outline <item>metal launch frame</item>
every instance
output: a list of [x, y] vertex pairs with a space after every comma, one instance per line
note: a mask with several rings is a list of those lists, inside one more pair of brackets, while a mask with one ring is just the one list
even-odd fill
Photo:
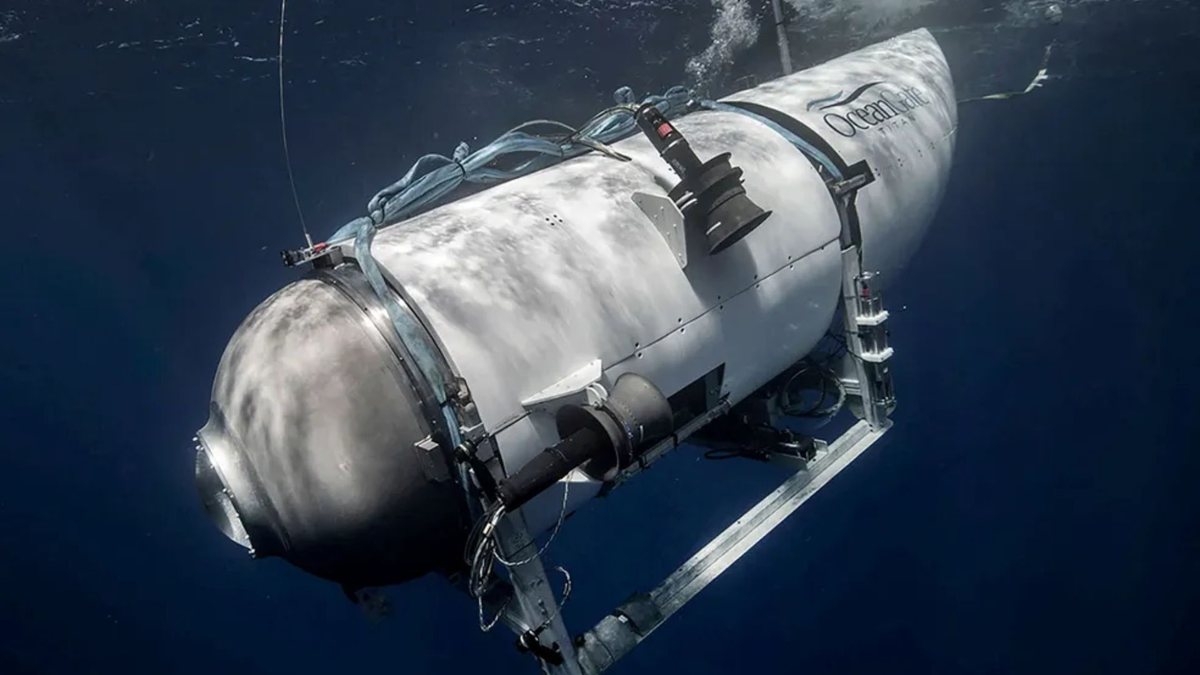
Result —
[[[841, 239], [843, 267], [842, 294], [843, 321], [847, 348], [839, 378], [846, 395], [862, 403], [860, 407], [851, 406], [859, 420], [832, 442], [815, 440], [816, 450], [809, 458], [788, 456], [780, 459], [798, 470], [686, 561], [649, 593], [636, 593], [576, 639], [565, 625], [551, 582], [519, 512], [506, 519], [498, 532], [498, 546], [509, 560], [523, 553], [527, 562], [509, 567], [509, 597], [487, 603], [518, 636], [518, 647], [535, 655], [547, 675], [596, 675], [605, 672], [731, 566], [884, 435], [892, 426], [888, 415], [895, 405], [888, 362], [894, 352], [888, 345], [886, 325], [888, 314], [872, 284], [875, 275], [862, 269], [862, 257], [853, 209], [853, 193], [871, 181], [869, 171], [830, 186], [843, 222]], [[640, 472], [732, 408], [728, 400], [722, 401], [656, 445], [615, 478], [610, 489]]]

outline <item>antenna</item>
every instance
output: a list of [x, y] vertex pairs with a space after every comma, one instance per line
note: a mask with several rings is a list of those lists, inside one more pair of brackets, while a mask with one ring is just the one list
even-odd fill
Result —
[[284, 73], [284, 43], [287, 0], [281, 0], [279, 28], [278, 72], [279, 88], [279, 110], [282, 144], [289, 181], [296, 210], [299, 218], [307, 248], [313, 248], [313, 243], [305, 222], [296, 186], [290, 155], [286, 122], [284, 92], [285, 88]]

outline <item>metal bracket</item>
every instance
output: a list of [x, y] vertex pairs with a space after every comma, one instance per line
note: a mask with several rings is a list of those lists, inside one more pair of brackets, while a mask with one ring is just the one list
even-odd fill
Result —
[[836, 182], [831, 185], [831, 189], [835, 196], [840, 198], [852, 193], [864, 187], [872, 182], [870, 173], [858, 173], [844, 180]]
[[842, 287], [844, 324], [848, 353], [843, 365], [842, 381], [848, 394], [859, 396], [863, 405], [862, 417], [876, 429], [883, 425], [895, 403], [891, 375], [887, 362], [895, 352], [888, 344], [886, 323], [889, 316], [878, 293], [871, 289], [870, 283], [874, 278], [873, 274], [862, 270], [860, 252], [856, 246], [850, 246], [842, 251], [843, 273]]
[[440, 483], [449, 481], [452, 477], [442, 448], [431, 436], [427, 436], [414, 444], [414, 451], [425, 475], [431, 481]]
[[281, 252], [281, 257], [286, 267], [294, 267], [306, 263], [311, 263], [314, 269], [332, 269], [343, 263], [346, 257], [342, 249], [338, 245], [330, 246], [326, 241], [297, 250], [286, 250]]
[[600, 383], [603, 374], [601, 359], [595, 359], [551, 385], [522, 401], [522, 406], [528, 410], [552, 411], [564, 405], [572, 403], [578, 404], [599, 405], [607, 398], [607, 392]]
[[688, 263], [686, 238], [685, 217], [679, 207], [669, 197], [641, 192], [635, 192], [631, 195], [633, 201], [649, 219], [661, 235], [675, 257], [681, 269], [685, 269]]
[[535, 545], [528, 532], [523, 515], [519, 511], [503, 519], [497, 532], [500, 550], [508, 560], [529, 558], [524, 564], [511, 566], [508, 571], [513, 593], [511, 601], [506, 604], [503, 621], [520, 637], [537, 630], [535, 637], [545, 649], [557, 651], [561, 658], [549, 661], [537, 653], [543, 672], [549, 675], [582, 675], [573, 642], [565, 624], [540, 557], [536, 555], [529, 556], [528, 549]]

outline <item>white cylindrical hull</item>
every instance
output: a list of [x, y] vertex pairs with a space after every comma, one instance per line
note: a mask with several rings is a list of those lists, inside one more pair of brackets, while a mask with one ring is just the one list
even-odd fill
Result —
[[[954, 93], [947, 64], [932, 36], [921, 30], [726, 98], [725, 103], [758, 110], [838, 163], [824, 174], [789, 139], [761, 119], [725, 110], [692, 113], [675, 122], [702, 160], [727, 152], [744, 174], [747, 197], [773, 215], [728, 249], [710, 255], [701, 226], [686, 224], [686, 266], [661, 230], [672, 231], [642, 206], [663, 198], [678, 181], [643, 136], [614, 145], [630, 162], [592, 153], [465, 198], [379, 231], [371, 250], [391, 287], [407, 301], [409, 336], [401, 336], [358, 266], [331, 264], [275, 293], [250, 314], [229, 343], [215, 378], [209, 423], [198, 434], [197, 479], [205, 506], [226, 535], [262, 555], [280, 555], [311, 572], [353, 587], [396, 583], [433, 570], [457, 571], [472, 516], [450, 457], [458, 429], [446, 427], [449, 409], [470, 412], [477, 436], [490, 437], [509, 476], [559, 438], [552, 413], [536, 403], [559, 385], [592, 374], [607, 388], [623, 373], [638, 372], [669, 397], [719, 371], [719, 391], [700, 392], [735, 404], [809, 353], [826, 332], [840, 303], [844, 241], [860, 243], [866, 269], [891, 274], [908, 260], [936, 211], [950, 168], [956, 121]], [[577, 471], [521, 509], [534, 533], [550, 526], [560, 513], [562, 491], [570, 480], [572, 509], [596, 494], [602, 484]], [[875, 180], [839, 205], [835, 175], [865, 160]], [[419, 361], [441, 350], [438, 378], [458, 378], [453, 406], [440, 400], [442, 391]]]
[[[374, 256], [423, 314], [470, 391], [487, 431], [494, 434], [509, 473], [557, 440], [552, 416], [525, 409], [521, 402], [596, 359], [601, 361], [606, 385], [627, 370], [645, 375], [669, 395], [723, 364], [723, 394], [734, 404], [808, 353], [826, 332], [838, 304], [841, 275], [839, 214], [824, 180], [806, 157], [769, 126], [736, 112], [700, 112], [677, 119], [677, 126], [702, 158], [731, 151], [733, 164], [744, 169], [747, 194], [773, 216], [741, 242], [713, 257], [704, 252], [702, 232], [689, 232], [688, 266], [682, 269], [663, 237], [633, 200], [634, 192], [664, 195], [678, 180], [641, 135], [613, 146], [634, 159], [627, 164], [595, 153], [463, 199], [382, 231], [374, 241]], [[949, 172], [956, 116], [954, 93], [947, 66], [933, 37], [922, 30], [728, 97], [728, 101], [764, 104], [794, 117], [822, 136], [848, 164], [866, 159], [877, 177], [857, 198], [867, 268], [890, 273], [908, 259], [934, 214]], [[835, 116], [905, 95], [913, 97], [913, 108], [880, 124], [840, 124]], [[560, 495], [546, 494], [526, 508], [527, 517], [542, 526], [558, 515]], [[809, 103], [877, 81], [854, 101], [821, 111]], [[576, 473], [573, 503], [593, 495], [600, 486]]]

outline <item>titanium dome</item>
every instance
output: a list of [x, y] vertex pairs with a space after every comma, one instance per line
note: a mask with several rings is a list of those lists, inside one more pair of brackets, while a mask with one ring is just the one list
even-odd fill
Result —
[[322, 278], [307, 278], [288, 285], [257, 307], [240, 326], [226, 348], [214, 382], [209, 421], [198, 434], [197, 485], [206, 509], [222, 533], [259, 556], [277, 555], [318, 576], [353, 586], [393, 584], [459, 564], [466, 521], [457, 485], [430, 479], [415, 444], [431, 435], [416, 388], [365, 307], [355, 303], [343, 288]]

